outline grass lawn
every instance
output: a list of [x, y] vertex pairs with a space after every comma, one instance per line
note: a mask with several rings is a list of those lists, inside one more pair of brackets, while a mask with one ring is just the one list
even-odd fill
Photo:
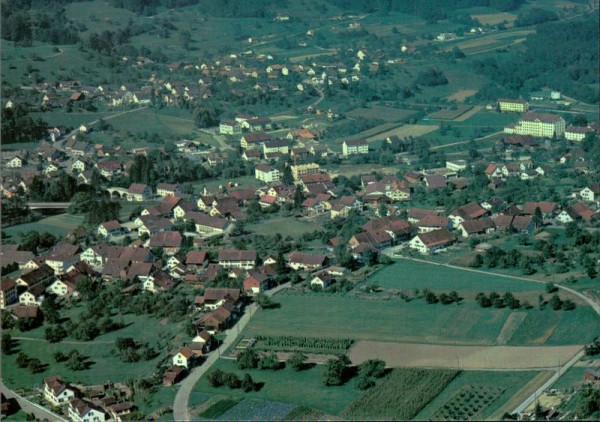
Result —
[[30, 231], [36, 231], [41, 233], [48, 232], [58, 237], [61, 237], [69, 233], [80, 225], [82, 225], [84, 217], [80, 215], [62, 214], [44, 218], [32, 223], [27, 223], [8, 227], [2, 230], [8, 235], [12, 236], [15, 241], [19, 240], [19, 233], [26, 233]]
[[146, 109], [116, 117], [107, 122], [119, 133], [125, 133], [129, 132], [134, 135], [149, 134], [149, 135], [156, 134], [161, 137], [186, 136], [195, 132], [195, 124], [189, 111], [172, 108], [164, 108], [159, 110]]
[[18, 410], [18, 411], [14, 413], [9, 416], [5, 417], [2, 418], [3, 421], [16, 421], [21, 422], [27, 420], [28, 420], [28, 418], [29, 414], [22, 410]]
[[425, 420], [432, 419], [435, 412], [454, 397], [463, 387], [470, 386], [481, 386], [500, 387], [504, 389], [503, 393], [481, 410], [481, 413], [477, 415], [477, 419], [483, 419], [489, 416], [512, 397], [515, 393], [538, 373], [533, 371], [507, 372], [469, 371], [463, 371], [433, 400], [416, 415], [415, 419], [420, 420]]
[[303, 371], [297, 372], [290, 368], [286, 368], [278, 371], [265, 371], [256, 369], [247, 371], [238, 370], [235, 361], [221, 359], [214, 364], [213, 369], [220, 369], [226, 372], [235, 372], [241, 379], [244, 373], [249, 373], [255, 382], [264, 383], [263, 387], [257, 392], [245, 393], [239, 389], [231, 390], [226, 387], [214, 388], [209, 384], [206, 377], [202, 377], [195, 386], [192, 394], [199, 392], [215, 394], [224, 394], [233, 398], [261, 399], [298, 405], [316, 409], [329, 414], [338, 414], [353, 400], [360, 396], [360, 391], [355, 388], [352, 381], [342, 386], [326, 387], [323, 382], [325, 368], [322, 364]]
[[262, 220], [256, 224], [248, 225], [247, 229], [258, 234], [267, 235], [273, 235], [279, 232], [284, 238], [289, 235], [295, 238], [298, 238], [305, 233], [312, 232], [319, 229], [319, 227], [313, 223], [305, 220], [300, 220], [293, 217], [278, 217], [274, 218]]
[[558, 380], [551, 388], [558, 389], [565, 389], [576, 388], [582, 385], [584, 381], [585, 366], [573, 366], [565, 373]]
[[392, 265], [384, 267], [367, 280], [365, 284], [378, 284], [381, 288], [400, 289], [419, 289], [428, 288], [432, 290], [454, 290], [473, 293], [494, 291], [501, 292], [509, 291], [513, 292], [536, 291], [543, 293], [544, 286], [538, 283], [508, 279], [501, 276], [476, 274], [477, 273], [407, 260], [398, 260]]

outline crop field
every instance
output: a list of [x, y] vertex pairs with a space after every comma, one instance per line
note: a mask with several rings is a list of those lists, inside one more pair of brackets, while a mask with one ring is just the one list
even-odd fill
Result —
[[429, 118], [434, 119], [449, 120], [453, 120], [464, 114], [473, 108], [470, 106], [461, 106], [454, 109], [446, 109], [435, 112], [428, 115]]
[[9, 227], [2, 229], [6, 234], [16, 240], [20, 238], [19, 234], [31, 231], [36, 231], [41, 233], [48, 232], [58, 237], [64, 236], [79, 226], [83, 224], [84, 217], [79, 215], [63, 214], [42, 218], [35, 222], [22, 224]]
[[232, 372], [242, 378], [244, 373], [249, 373], [255, 382], [264, 384], [259, 391], [245, 393], [239, 389], [233, 390], [226, 387], [215, 388], [211, 386], [206, 377], [202, 377], [194, 387], [193, 394], [197, 392], [222, 395], [232, 399], [266, 400], [279, 403], [285, 403], [315, 409], [328, 414], [337, 415], [352, 401], [360, 396], [360, 391], [355, 388], [352, 382], [339, 386], [327, 387], [323, 382], [325, 365], [317, 365], [302, 371], [295, 371], [291, 368], [286, 368], [276, 371], [272, 371], [256, 369], [248, 370], [239, 370], [235, 361], [231, 360], [219, 359], [210, 370], [220, 369], [226, 372]]
[[308, 337], [286, 336], [257, 336], [254, 348], [262, 350], [283, 351], [298, 351], [310, 353], [335, 354], [344, 354], [351, 346], [354, 341], [347, 339], [332, 339]]
[[398, 122], [409, 118], [415, 114], [414, 110], [399, 109], [395, 108], [379, 106], [374, 106], [367, 108], [356, 108], [346, 113], [346, 115], [353, 118], [357, 118], [361, 117], [369, 119], [379, 119], [388, 122]]
[[439, 409], [433, 415], [434, 419], [439, 420], [476, 420], [480, 418], [480, 414], [487, 406], [498, 398], [504, 390], [503, 388], [494, 386], [482, 386], [474, 385], [464, 387], [458, 392]]
[[477, 90], [473, 89], [463, 89], [458, 91], [447, 97], [448, 102], [449, 101], [453, 101], [462, 102], [467, 98], [477, 93]]
[[107, 122], [119, 132], [124, 133], [130, 132], [134, 135], [147, 134], [156, 134], [163, 137], [182, 136], [186, 136], [195, 133], [195, 125], [189, 112], [185, 110], [180, 110], [173, 108], [166, 108], [156, 112], [150, 109], [146, 109], [127, 114], [111, 119]]
[[500, 369], [517, 370], [554, 368], [561, 362], [565, 362], [576, 354], [582, 346], [551, 346], [529, 347], [494, 346], [460, 346], [377, 342], [359, 341], [350, 350], [349, 356], [354, 364], [359, 364], [369, 359], [380, 359], [385, 361], [388, 366], [400, 367], [440, 368], [477, 370], [486, 369], [491, 370]]
[[[420, 420], [437, 420], [436, 413], [442, 411], [444, 407], [458, 394], [466, 389], [474, 387], [492, 389], [501, 389], [502, 393], [497, 395], [486, 403], [486, 407], [480, 410], [477, 419], [482, 420], [488, 418], [500, 408], [516, 393], [525, 385], [539, 374], [539, 372], [531, 371], [463, 371], [449, 383], [445, 389], [416, 415], [415, 419]], [[549, 372], [543, 372], [543, 374], [549, 374]], [[501, 415], [496, 418], [501, 419]], [[465, 402], [463, 399], [461, 404]]]
[[456, 46], [465, 52], [465, 54], [487, 48], [494, 48], [503, 44], [507, 45], [512, 43], [518, 39], [525, 39], [526, 36], [536, 31], [535, 30], [527, 29], [523, 29], [519, 30], [514, 30], [481, 36], [454, 44], [448, 47], [449, 51]]
[[461, 122], [465, 121], [469, 119], [483, 109], [483, 107], [481, 106], [475, 106], [470, 109], [470, 110], [452, 120], [456, 122]]
[[517, 16], [513, 14], [503, 12], [503, 13], [479, 14], [471, 14], [472, 18], [477, 20], [483, 25], [496, 25], [505, 21], [511, 25], [517, 18]]
[[385, 139], [391, 136], [397, 136], [401, 139], [407, 137], [419, 137], [428, 134], [437, 130], [437, 127], [432, 125], [414, 125], [404, 125], [400, 127], [380, 133], [377, 135], [367, 138], [367, 142], [372, 142], [378, 140]]
[[404, 368], [394, 370], [374, 386], [363, 393], [360, 398], [349, 405], [341, 415], [346, 418], [352, 420], [359, 419], [408, 420], [412, 418], [444, 389], [459, 373], [458, 371], [444, 370], [431, 370]]

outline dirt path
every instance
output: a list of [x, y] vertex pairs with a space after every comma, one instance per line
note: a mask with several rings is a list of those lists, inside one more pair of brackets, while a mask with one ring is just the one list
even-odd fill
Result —
[[499, 345], [505, 345], [516, 331], [528, 314], [525, 312], [516, 312], [511, 314], [510, 314], [502, 328], [496, 340]]

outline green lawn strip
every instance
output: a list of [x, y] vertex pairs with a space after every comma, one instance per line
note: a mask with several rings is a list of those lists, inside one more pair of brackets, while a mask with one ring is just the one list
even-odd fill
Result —
[[382, 419], [407, 420], [412, 418], [428, 403], [433, 399], [458, 375], [460, 371], [444, 370], [432, 370], [412, 368], [393, 369], [385, 378], [377, 382], [376, 386], [365, 391], [360, 398], [351, 403], [343, 412], [342, 416], [349, 419]]
[[259, 399], [293, 404], [313, 408], [326, 413], [336, 415], [349, 403], [360, 395], [360, 391], [355, 388], [352, 382], [339, 386], [328, 387], [323, 383], [325, 367], [321, 364], [306, 370], [297, 372], [290, 368], [286, 368], [278, 371], [248, 370], [239, 370], [235, 361], [221, 359], [216, 362], [211, 370], [220, 369], [226, 372], [232, 372], [241, 378], [248, 372], [256, 383], [265, 383], [259, 391], [246, 393], [239, 389], [232, 390], [227, 387], [214, 388], [209, 383], [205, 375], [194, 387], [194, 392], [201, 392], [226, 395], [232, 398], [238, 398]]
[[58, 237], [61, 237], [69, 233], [83, 223], [84, 216], [66, 214], [57, 215], [43, 218], [35, 222], [22, 224], [4, 228], [3, 230], [8, 236], [12, 236], [14, 240], [19, 240], [19, 233], [26, 233], [30, 231], [35, 231], [41, 233], [48, 232]]
[[477, 386], [481, 386], [498, 387], [504, 389], [503, 394], [498, 395], [494, 401], [488, 403], [478, 416], [482, 419], [488, 417], [496, 411], [499, 407], [505, 403], [521, 388], [538, 374], [538, 372], [532, 371], [462, 371], [447, 387], [415, 416], [415, 419], [420, 420], [436, 419], [434, 414], [447, 403], [455, 397], [464, 387]]
[[414, 300], [407, 303], [400, 299], [382, 300], [370, 300], [357, 298], [352, 295], [305, 295], [277, 294], [274, 299], [281, 304], [281, 308], [257, 312], [246, 329], [245, 337], [260, 335], [284, 336], [289, 334], [328, 338], [349, 338], [360, 340], [408, 342], [417, 342], [485, 344], [494, 344], [496, 338], [510, 312], [506, 309], [483, 309], [471, 302], [459, 305], [428, 305], [422, 300]]
[[584, 366], [572, 366], [566, 373], [565, 372], [551, 388], [556, 389], [567, 390], [572, 388], [576, 388], [580, 386], [584, 383], [584, 375], [586, 367]]
[[309, 233], [321, 229], [315, 224], [305, 220], [300, 220], [293, 217], [275, 217], [262, 220], [257, 223], [248, 225], [247, 230], [263, 235], [273, 235], [279, 233], [284, 237], [291, 236], [297, 239], [305, 233]]
[[289, 421], [314, 421], [331, 420], [331, 418], [326, 414], [315, 409], [308, 408], [303, 406], [298, 406], [285, 416], [284, 420]]
[[495, 291], [500, 292], [510, 291], [514, 293], [524, 291], [543, 291], [543, 286], [537, 283], [511, 279], [491, 274], [487, 275], [466, 271], [407, 260], [398, 260], [393, 265], [387, 266], [368, 279], [365, 284], [376, 284], [383, 288], [400, 289], [417, 289], [444, 290], [470, 291], [474, 293]]

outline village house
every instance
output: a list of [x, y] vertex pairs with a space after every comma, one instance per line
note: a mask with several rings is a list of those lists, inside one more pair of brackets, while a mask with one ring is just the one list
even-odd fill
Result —
[[242, 133], [242, 127], [239, 122], [238, 122], [234, 120], [222, 120], [219, 125], [219, 133], [225, 135], [238, 135]]
[[430, 214], [415, 223], [418, 229], [419, 233], [423, 233], [441, 229], [444, 228], [451, 230], [453, 226], [452, 225], [452, 221], [447, 217]]
[[65, 278], [66, 279], [58, 279], [51, 284], [48, 288], [48, 291], [60, 297], [68, 297], [72, 295], [76, 296], [76, 284], [70, 280]]
[[96, 163], [96, 166], [99, 170], [101, 175], [109, 180], [118, 175], [122, 173], [122, 164], [116, 161], [101, 161]]
[[156, 191], [157, 189], [157, 195], [163, 198], [167, 196], [175, 196], [181, 194], [181, 187], [179, 184], [159, 183], [157, 186]]
[[98, 235], [104, 238], [110, 239], [114, 237], [122, 236], [124, 229], [121, 225], [116, 219], [111, 221], [100, 224], [97, 230]]
[[48, 264], [43, 264], [38, 268], [23, 274], [15, 280], [18, 285], [28, 287], [38, 284], [48, 283], [55, 278], [55, 272]]
[[409, 243], [409, 247], [423, 254], [439, 253], [455, 242], [455, 238], [449, 230], [445, 229], [441, 229], [439, 230], [417, 234]]
[[235, 318], [234, 315], [228, 307], [226, 303], [215, 310], [201, 316], [198, 320], [194, 321], [194, 325], [196, 326], [198, 331], [206, 331], [212, 334], [214, 334], [231, 326]]
[[560, 223], [565, 224], [581, 220], [587, 221], [589, 222], [595, 214], [587, 205], [582, 202], [579, 202], [564, 210], [559, 213], [556, 218]]
[[159, 248], [163, 249], [164, 253], [170, 256], [178, 253], [181, 248], [183, 239], [181, 234], [176, 231], [165, 231], [161, 232], [155, 233], [150, 237], [149, 244], [150, 248]]
[[323, 267], [327, 264], [328, 260], [327, 256], [323, 255], [315, 254], [310, 254], [296, 251], [291, 253], [288, 257], [287, 261], [289, 267], [295, 270], [307, 270], [311, 271], [324, 268]]
[[313, 275], [310, 282], [311, 287], [315, 286], [324, 289], [328, 287], [335, 281], [334, 277], [326, 271], [322, 271]]
[[457, 228], [461, 233], [463, 237], [472, 237], [470, 236], [489, 234], [495, 230], [495, 224], [493, 220], [489, 218], [483, 218], [476, 220], [468, 220], [461, 222]]
[[197, 212], [187, 211], [184, 217], [184, 221], [190, 221], [194, 222], [197, 233], [205, 235], [216, 235], [221, 234], [225, 231], [229, 224], [228, 220], [224, 218], [218, 217], [213, 217], [209, 215]]
[[353, 139], [351, 140], [344, 140], [342, 147], [342, 153], [345, 158], [350, 155], [359, 154], [368, 154], [369, 150], [368, 144], [365, 139]]
[[127, 200], [135, 202], [141, 202], [149, 200], [152, 196], [152, 192], [149, 186], [144, 184], [134, 183], [129, 186], [127, 193]]
[[18, 296], [17, 283], [10, 278], [5, 277], [0, 282], [0, 288], [1, 292], [0, 299], [0, 309], [5, 309], [9, 305], [13, 304], [18, 300]]
[[584, 188], [579, 192], [579, 196], [580, 196], [582, 200], [589, 202], [597, 202], [600, 198], [600, 183], [595, 183], [591, 185]]
[[44, 397], [46, 401], [57, 407], [65, 405], [75, 398], [76, 390], [61, 380], [61, 378], [57, 376], [44, 378]]
[[451, 212], [448, 217], [452, 222], [454, 227], [458, 227], [463, 221], [477, 219], [488, 214], [490, 212], [476, 203], [470, 203]]
[[68, 412], [69, 417], [72, 422], [104, 422], [107, 418], [107, 414], [100, 408], [86, 401], [82, 400], [78, 398], [75, 398], [69, 403]]
[[228, 301], [234, 304], [237, 304], [241, 297], [241, 293], [239, 289], [231, 288], [207, 288], [205, 291], [203, 296], [197, 296], [195, 299], [195, 303], [196, 307], [211, 310], [215, 310]]
[[254, 268], [256, 266], [257, 256], [256, 251], [252, 250], [245, 250], [225, 249], [219, 251], [218, 256], [218, 261], [220, 266], [224, 268], [239, 268], [247, 270]]
[[565, 139], [572, 141], [580, 142], [580, 141], [584, 140], [588, 133], [593, 133], [594, 129], [590, 127], [575, 126], [571, 126], [567, 127], [565, 131]]
[[536, 209], [539, 208], [541, 213], [544, 218], [549, 218], [554, 216], [558, 210], [558, 204], [551, 202], [543, 201], [541, 202], [526, 202], [523, 207], [522, 212], [525, 215], [532, 215], [532, 216], [536, 214]]
[[299, 181], [303, 176], [312, 174], [316, 174], [320, 173], [320, 168], [319, 164], [313, 163], [309, 163], [305, 164], [292, 165], [290, 166], [294, 180]]
[[255, 167], [255, 178], [265, 183], [269, 183], [278, 182], [280, 179], [280, 172], [276, 169], [267, 164], [261, 164]]
[[205, 268], [208, 264], [208, 257], [206, 251], [192, 250], [187, 253], [185, 260], [185, 264], [188, 269], [195, 270], [200, 270]]
[[257, 272], [250, 275], [243, 281], [243, 289], [246, 294], [250, 296], [254, 296], [258, 294], [263, 293], [268, 287], [268, 277], [261, 273]]
[[167, 387], [171, 386], [176, 383], [180, 381], [185, 377], [186, 373], [186, 368], [182, 366], [174, 365], [166, 370], [163, 376], [163, 385]]
[[183, 347], [173, 356], [172, 360], [173, 366], [181, 366], [189, 370], [193, 366], [196, 361], [198, 357], [191, 348], [187, 347]]
[[242, 149], [249, 149], [254, 148], [263, 144], [271, 139], [270, 135], [264, 132], [253, 132], [251, 133], [247, 133], [242, 136], [240, 141], [240, 145]]

